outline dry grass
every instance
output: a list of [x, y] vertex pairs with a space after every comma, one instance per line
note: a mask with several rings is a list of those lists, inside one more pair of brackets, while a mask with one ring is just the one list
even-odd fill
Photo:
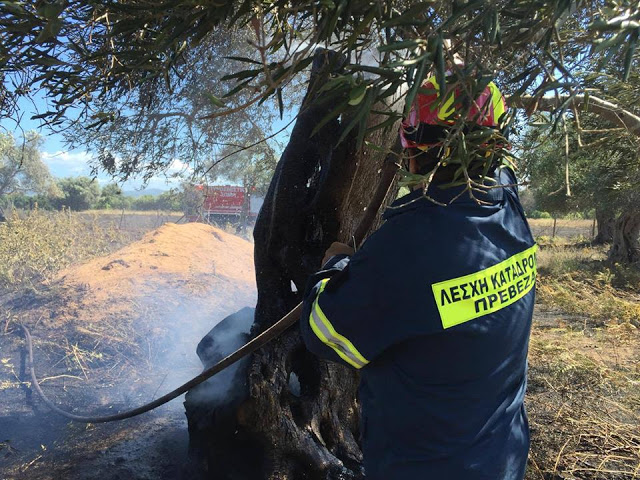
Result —
[[580, 315], [609, 325], [613, 323], [630, 323], [640, 328], [640, 271], [634, 267], [607, 263], [606, 258], [606, 247], [565, 246], [561, 247], [544, 246], [540, 251], [538, 262], [540, 272], [537, 288], [538, 299], [542, 304], [559, 309], [566, 313]]
[[[556, 222], [556, 237], [562, 237], [569, 238], [575, 241], [591, 240], [593, 233], [593, 220], [580, 220], [558, 219]], [[554, 220], [552, 219], [528, 219], [528, 222], [535, 237], [552, 237]]]
[[102, 226], [96, 221], [88, 221], [78, 215], [67, 211], [59, 212], [46, 212], [35, 210], [21, 216], [16, 213], [9, 216], [8, 221], [0, 224], [0, 289], [11, 291], [27, 287], [34, 288], [43, 283], [47, 283], [62, 269], [73, 263], [109, 253], [122, 245], [122, 236], [116, 229]]
[[162, 216], [169, 217], [172, 221], [180, 219], [183, 216], [182, 212], [159, 210], [132, 210], [112, 209], [101, 209], [99, 210], [86, 210], [81, 213], [86, 215], [109, 216], [120, 216], [124, 214], [126, 216], [133, 215], [144, 216]]
[[606, 249], [571, 245], [567, 242], [564, 247], [544, 245], [539, 253], [538, 310], [531, 338], [529, 384], [527, 400], [532, 436], [532, 445], [527, 480], [596, 479], [630, 480], [640, 478], [640, 330], [640, 271], [619, 265], [610, 265], [605, 260]]

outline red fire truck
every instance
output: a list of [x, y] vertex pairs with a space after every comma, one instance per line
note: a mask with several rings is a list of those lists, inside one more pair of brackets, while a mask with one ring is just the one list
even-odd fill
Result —
[[244, 187], [236, 186], [212, 186], [200, 185], [195, 188], [201, 190], [204, 195], [204, 199], [202, 209], [202, 216], [203, 220], [213, 223], [220, 224], [229, 223], [237, 225], [244, 222], [248, 224], [254, 223], [264, 199], [248, 192]]

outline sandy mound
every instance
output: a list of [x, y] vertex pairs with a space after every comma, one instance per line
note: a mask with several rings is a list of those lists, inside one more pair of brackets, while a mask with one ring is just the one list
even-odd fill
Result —
[[[113, 254], [68, 268], [39, 297], [28, 293], [13, 302], [11, 308], [20, 310], [34, 337], [35, 368], [43, 387], [52, 400], [63, 408], [78, 413], [112, 413], [141, 405], [167, 392], [201, 372], [202, 366], [196, 354], [196, 347], [201, 338], [224, 317], [246, 306], [254, 306], [256, 297], [253, 261], [253, 244], [205, 224], [191, 223], [182, 225], [167, 224]], [[87, 429], [83, 426], [68, 425], [68, 420], [50, 413], [35, 395], [26, 394], [17, 374], [24, 348], [18, 335], [0, 335], [0, 433], [0, 470], [11, 478], [93, 478], [98, 476], [112, 478], [178, 478], [171, 469], [179, 460], [174, 451], [182, 445], [174, 440], [186, 430], [181, 402], [177, 401], [152, 414], [125, 422]]]
[[132, 320], [152, 314], [175, 315], [187, 320], [194, 315], [220, 318], [242, 307], [255, 304], [255, 276], [253, 262], [253, 245], [245, 240], [208, 225], [197, 223], [179, 225], [168, 223], [156, 230], [149, 232], [140, 240], [108, 256], [97, 258], [85, 264], [69, 268], [61, 272], [58, 278], [61, 289], [60, 305], [50, 317], [53, 322], [58, 324], [73, 320], [78, 324], [93, 324], [126, 318]]

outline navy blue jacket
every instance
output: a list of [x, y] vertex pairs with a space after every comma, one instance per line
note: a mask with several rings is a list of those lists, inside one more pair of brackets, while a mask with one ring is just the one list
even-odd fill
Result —
[[[476, 197], [490, 205], [480, 205], [465, 194], [446, 208], [424, 198], [418, 190], [396, 201], [385, 213], [386, 221], [351, 258], [336, 255], [309, 281], [300, 326], [307, 348], [321, 357], [361, 369], [360, 398], [362, 409], [362, 442], [367, 480], [522, 480], [529, 446], [528, 424], [523, 402], [526, 386], [527, 354], [535, 292], [535, 245], [514, 187], [495, 188]], [[443, 189], [433, 185], [426, 194], [440, 202], [450, 201], [460, 189]], [[503, 186], [516, 183], [512, 170], [503, 167], [495, 177]]]

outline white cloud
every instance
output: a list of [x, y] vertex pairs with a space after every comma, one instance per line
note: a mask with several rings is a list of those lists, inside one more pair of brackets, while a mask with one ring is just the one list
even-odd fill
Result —
[[53, 153], [47, 152], [41, 152], [42, 159], [52, 173], [56, 177], [62, 177], [86, 175], [90, 175], [89, 163], [93, 156], [88, 152], [78, 152], [58, 151]]
[[178, 159], [174, 159], [167, 169], [167, 175], [176, 175], [187, 176], [193, 173], [193, 169], [191, 165]]

